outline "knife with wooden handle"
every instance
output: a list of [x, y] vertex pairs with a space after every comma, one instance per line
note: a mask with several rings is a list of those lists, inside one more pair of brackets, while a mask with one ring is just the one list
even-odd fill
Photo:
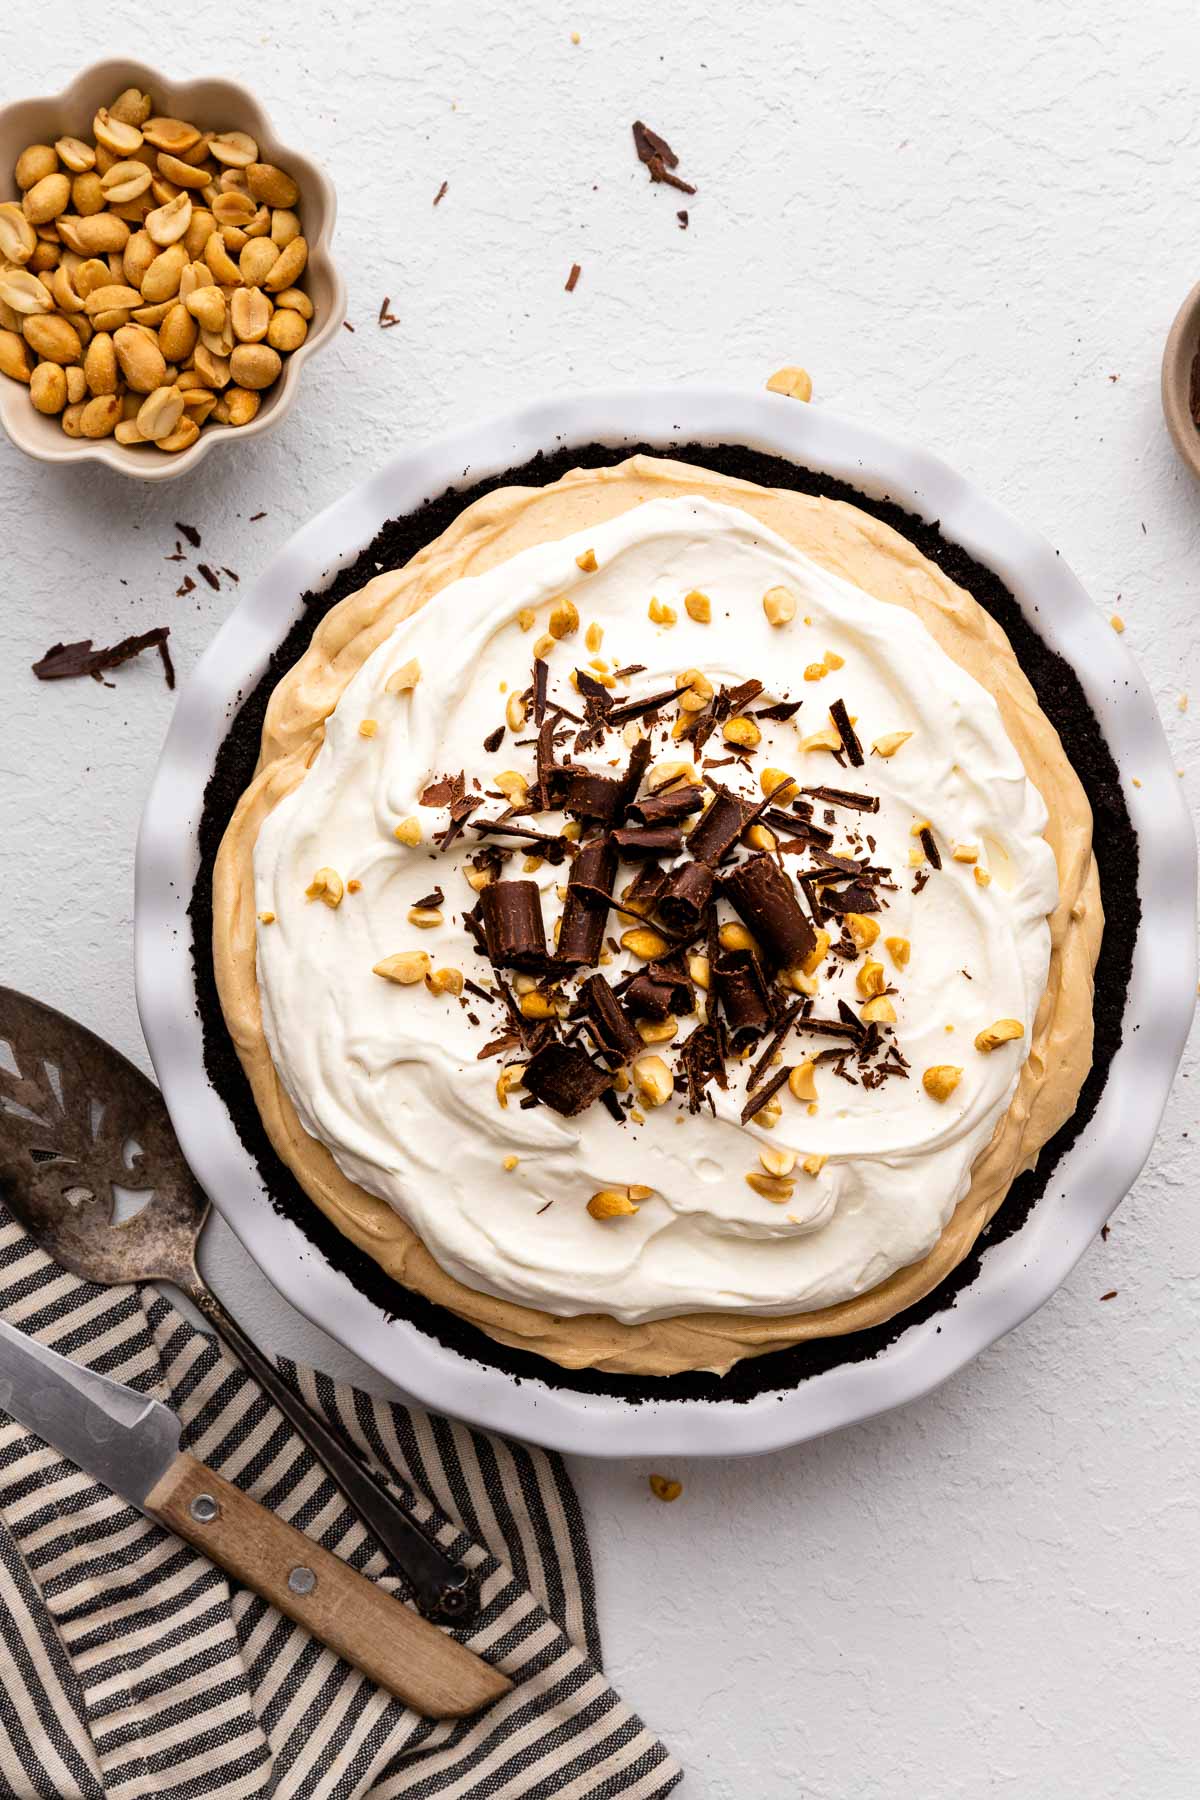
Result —
[[188, 1542], [398, 1699], [429, 1718], [454, 1718], [474, 1713], [511, 1689], [507, 1677], [180, 1448], [181, 1426], [169, 1408], [110, 1378], [74, 1363], [0, 1320], [0, 1407], [94, 1478]]

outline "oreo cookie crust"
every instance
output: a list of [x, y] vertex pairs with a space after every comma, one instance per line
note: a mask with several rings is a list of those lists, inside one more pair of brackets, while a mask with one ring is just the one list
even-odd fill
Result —
[[[1093, 1114], [1119, 1042], [1137, 924], [1137, 845], [1114, 762], [1073, 670], [1041, 640], [1001, 581], [932, 526], [890, 502], [871, 500], [849, 485], [778, 458], [731, 446], [594, 446], [542, 455], [520, 468], [444, 494], [383, 527], [369, 546], [323, 592], [304, 595], [304, 611], [277, 650], [262, 680], [244, 702], [222, 745], [206, 793], [200, 832], [200, 867], [190, 907], [197, 990], [208, 1074], [257, 1164], [276, 1208], [298, 1224], [317, 1251], [390, 1316], [404, 1317], [457, 1352], [521, 1378], [624, 1398], [742, 1400], [794, 1385], [840, 1364], [872, 1358], [915, 1324], [954, 1304], [958, 1293], [974, 1279], [987, 1248], [1019, 1228], [1050, 1183], [1057, 1163]], [[698, 1373], [651, 1379], [564, 1370], [535, 1355], [513, 1351], [403, 1288], [327, 1221], [274, 1153], [222, 1017], [212, 966], [211, 876], [213, 861], [234, 808], [253, 776], [267, 701], [277, 682], [307, 649], [313, 631], [328, 611], [384, 567], [399, 567], [443, 531], [469, 503], [500, 486], [550, 484], [573, 468], [607, 466], [635, 453], [674, 456], [728, 476], [848, 502], [896, 529], [975, 598], [1005, 631], [1046, 715], [1058, 731], [1090, 802], [1105, 921], [1094, 999], [1095, 1041], [1093, 1064], [1072, 1117], [1044, 1149], [1037, 1168], [1018, 1178], [975, 1250], [934, 1293], [885, 1324], [848, 1336], [815, 1340], [739, 1362], [723, 1377]]]

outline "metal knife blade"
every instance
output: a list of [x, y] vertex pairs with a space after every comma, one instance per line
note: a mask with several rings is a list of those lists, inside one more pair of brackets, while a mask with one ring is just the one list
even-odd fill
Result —
[[138, 1509], [178, 1456], [181, 1433], [180, 1421], [166, 1406], [111, 1378], [80, 1366], [0, 1319], [0, 1407], [78, 1466]]

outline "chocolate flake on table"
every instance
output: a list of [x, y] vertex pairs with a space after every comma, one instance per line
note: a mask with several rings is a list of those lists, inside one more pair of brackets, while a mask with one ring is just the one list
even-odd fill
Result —
[[681, 209], [677, 211], [676, 216], [681, 230], [687, 230], [689, 225], [689, 212], [685, 209]]
[[582, 272], [581, 265], [577, 263], [573, 263], [565, 284], [565, 291], [570, 294], [575, 290]]
[[380, 307], [376, 323], [383, 329], [391, 329], [400, 323], [399, 317], [393, 314], [390, 309], [390, 296], [385, 296]]
[[176, 597], [181, 598], [194, 591], [196, 584], [193, 578], [189, 575], [185, 575], [182, 583], [176, 591]]
[[168, 688], [175, 686], [174, 670], [167, 647], [170, 627], [159, 627], [139, 635], [130, 636], [107, 648], [95, 649], [91, 638], [70, 644], [56, 643], [32, 666], [32, 671], [39, 680], [48, 681], [89, 676], [102, 682], [104, 673], [115, 669], [147, 649], [155, 648], [159, 651]]
[[750, 1122], [757, 1113], [763, 1109], [785, 1083], [791, 1073], [791, 1068], [783, 1065], [765, 1085], [754, 1092], [746, 1102], [741, 1113], [741, 1123], [744, 1125]]
[[216, 591], [220, 591], [220, 580], [215, 571], [206, 563], [198, 563], [196, 567], [198, 572], [211, 588]]
[[811, 954], [816, 945], [815, 929], [800, 907], [792, 882], [776, 861], [766, 852], [760, 852], [736, 866], [722, 879], [721, 890], [776, 968], [802, 964]]
[[240, 576], [233, 570], [226, 566], [222, 566], [221, 572], [227, 576], [236, 585], [240, 585]]
[[201, 544], [201, 533], [193, 526], [176, 520], [175, 527], [193, 548], [199, 548]]
[[264, 510], [251, 515], [248, 522], [257, 522], [266, 517], [268, 513]]
[[941, 857], [930, 827], [922, 827], [919, 838], [928, 860], [935, 870], [939, 870], [943, 867]]
[[443, 180], [435, 195], [432, 203], [434, 207], [438, 206], [448, 191], [448, 180]]
[[861, 744], [850, 720], [844, 701], [840, 697], [831, 704], [829, 711], [841, 739], [842, 745], [849, 762], [856, 767], [862, 766], [865, 760]]
[[573, 1117], [585, 1110], [611, 1085], [611, 1074], [598, 1066], [582, 1048], [552, 1042], [538, 1049], [524, 1069], [523, 1085], [532, 1096], [564, 1117]]
[[637, 157], [647, 168], [652, 182], [667, 184], [688, 195], [694, 195], [697, 191], [694, 186], [672, 172], [678, 167], [678, 158], [665, 139], [645, 125], [641, 120], [635, 120], [632, 129]]

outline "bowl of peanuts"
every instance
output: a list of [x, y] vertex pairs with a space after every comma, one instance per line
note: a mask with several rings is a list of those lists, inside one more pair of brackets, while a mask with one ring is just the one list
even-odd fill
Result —
[[337, 205], [332, 184], [308, 157], [282, 144], [260, 106], [243, 88], [220, 78], [177, 83], [140, 64], [111, 60], [88, 69], [58, 96], [26, 100], [0, 109], [0, 422], [17, 447], [50, 462], [97, 461], [140, 479], [165, 479], [184, 473], [217, 443], [252, 435], [280, 422], [297, 395], [302, 366], [341, 327], [346, 290], [328, 252]]

